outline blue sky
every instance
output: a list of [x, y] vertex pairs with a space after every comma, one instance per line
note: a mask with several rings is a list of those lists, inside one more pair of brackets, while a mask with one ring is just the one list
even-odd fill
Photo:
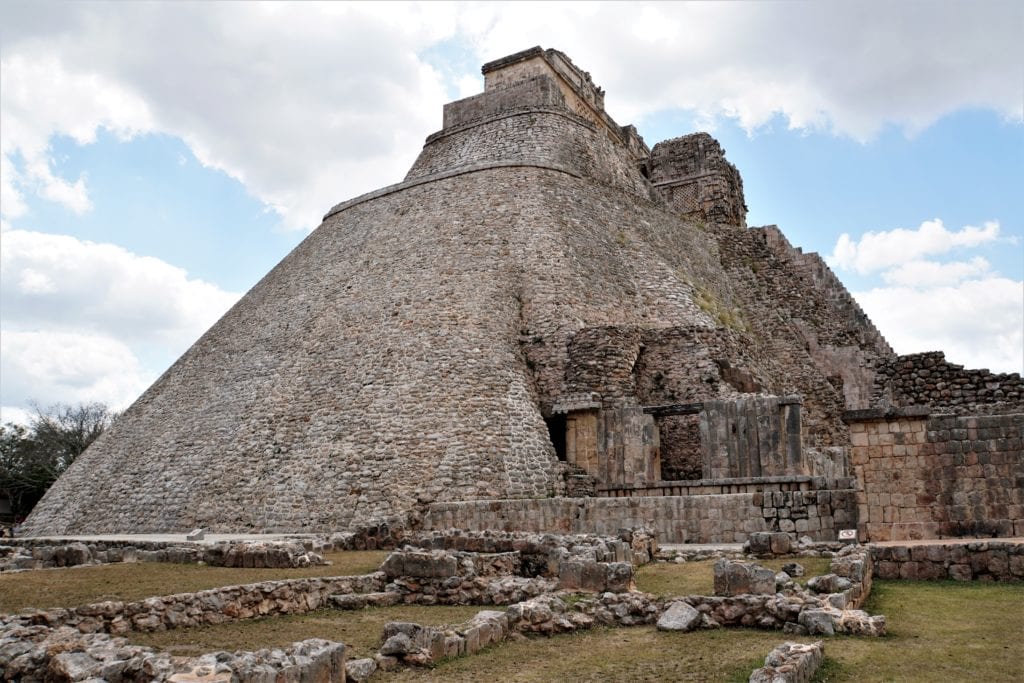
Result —
[[[98, 400], [124, 408], [241, 295], [308, 233], [332, 204], [401, 179], [428, 135], [440, 127], [442, 103], [482, 90], [481, 63], [536, 44], [563, 49], [607, 91], [607, 110], [619, 123], [635, 123], [649, 144], [697, 130], [710, 130], [743, 174], [751, 226], [776, 222], [795, 245], [823, 254], [900, 353], [944, 348], [951, 361], [1019, 373], [1024, 365], [1024, 112], [1024, 9], [1013, 3], [757, 3], [597, 5], [411, 4], [398, 11], [360, 4], [271, 5], [179, 3], [61, 5], [60, 13], [40, 2], [0, 5], [0, 140], [3, 144], [0, 318], [0, 408], [3, 420], [19, 418], [30, 402]], [[145, 38], [158, 25], [161, 41]], [[885, 23], [864, 8], [886, 12]]]

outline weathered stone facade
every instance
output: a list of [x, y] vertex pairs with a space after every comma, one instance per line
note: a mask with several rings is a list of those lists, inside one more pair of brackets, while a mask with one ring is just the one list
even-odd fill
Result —
[[815, 540], [835, 540], [838, 530], [856, 524], [857, 509], [854, 489], [767, 491], [759, 493], [722, 493], [733, 484], [721, 483], [716, 493], [700, 495], [651, 495], [623, 498], [559, 498], [528, 500], [478, 501], [433, 504], [422, 521], [429, 528], [460, 528], [478, 531], [490, 529], [541, 532], [615, 534], [621, 528], [639, 526], [651, 528], [662, 543], [734, 543], [746, 541], [750, 533], [762, 531], [782, 531], [795, 535], [806, 535]]
[[875, 577], [883, 579], [982, 581], [1024, 581], [1024, 543], [1003, 541], [993, 539], [912, 545], [888, 544], [871, 546]]
[[939, 538], [955, 536], [1024, 536], [1024, 414], [978, 416], [928, 415], [926, 410], [908, 410], [866, 411], [850, 413], [853, 446], [852, 457], [858, 480], [859, 527], [863, 537], [878, 541]]
[[935, 412], [966, 414], [1020, 412], [1024, 404], [1024, 379], [1018, 374], [992, 373], [987, 370], [965, 370], [963, 366], [947, 362], [942, 352], [929, 352], [892, 358], [878, 367], [874, 382], [872, 404], [898, 407], [927, 406]]
[[[700, 132], [648, 147], [632, 126], [619, 126], [604, 109], [604, 92], [562, 52], [533, 48], [484, 65], [485, 92], [445, 105], [443, 129], [431, 135], [404, 181], [333, 206], [317, 229], [249, 292], [179, 360], [57, 482], [24, 525], [29, 535], [180, 531], [204, 526], [215, 532], [329, 532], [388, 523], [610, 533], [636, 524], [653, 524], [665, 541], [740, 541], [753, 531], [779, 531], [826, 540], [857, 522], [849, 467], [851, 436], [843, 411], [890, 403], [938, 402], [965, 411], [988, 399], [1020, 404], [1020, 377], [961, 374], [952, 366], [899, 359], [819, 256], [793, 248], [775, 226], [746, 229], [742, 179], [713, 138]], [[860, 494], [869, 495], [867, 475], [859, 473]]]

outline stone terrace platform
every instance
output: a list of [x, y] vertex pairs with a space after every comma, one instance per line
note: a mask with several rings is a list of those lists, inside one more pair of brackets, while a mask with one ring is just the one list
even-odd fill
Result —
[[323, 538], [324, 534], [281, 533], [277, 534], [205, 534], [202, 539], [189, 540], [187, 533], [178, 534], [111, 534], [89, 535], [31, 536], [20, 536], [13, 539], [3, 539], [2, 543], [10, 544], [10, 541], [21, 542], [61, 544], [81, 542], [82, 543], [94, 543], [98, 542], [124, 544], [194, 544], [213, 545], [224, 542], [264, 542], [294, 539], [308, 539]]

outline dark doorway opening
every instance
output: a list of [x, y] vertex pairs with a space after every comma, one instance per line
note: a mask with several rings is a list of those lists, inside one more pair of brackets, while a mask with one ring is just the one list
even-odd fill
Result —
[[558, 459], [562, 461], [566, 461], [566, 435], [567, 419], [565, 414], [556, 414], [544, 419], [548, 428], [550, 440], [555, 449]]

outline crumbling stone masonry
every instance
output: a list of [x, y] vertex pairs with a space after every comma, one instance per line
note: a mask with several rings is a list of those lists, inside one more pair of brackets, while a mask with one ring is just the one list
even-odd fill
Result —
[[971, 536], [1024, 536], [1024, 450], [1021, 445], [1024, 434], [1024, 414], [976, 416], [929, 415], [926, 408], [849, 412], [853, 444], [852, 457], [858, 480], [859, 529], [863, 537], [878, 541]]
[[[35, 536], [186, 531], [321, 533], [389, 527], [383, 537], [361, 536], [361, 542], [395, 541], [396, 519], [410, 527], [616, 533], [621, 528], [651, 524], [665, 542], [739, 541], [762, 530], [832, 541], [837, 529], [858, 526], [864, 539], [1020, 533], [1021, 449], [1013, 415], [1024, 413], [1021, 377], [966, 370], [933, 353], [899, 358], [821, 258], [792, 246], [776, 226], [747, 228], [742, 178], [715, 140], [700, 132], [648, 146], [632, 126], [618, 124], [605, 109], [604, 91], [563, 52], [535, 47], [483, 65], [485, 92], [444, 105], [442, 129], [430, 135], [404, 180], [331, 207], [320, 226], [251, 290], [118, 419], [54, 485], [24, 525]], [[887, 417], [886, 410], [913, 408], [927, 424]], [[847, 411], [881, 410], [882, 418], [846, 417]]]

